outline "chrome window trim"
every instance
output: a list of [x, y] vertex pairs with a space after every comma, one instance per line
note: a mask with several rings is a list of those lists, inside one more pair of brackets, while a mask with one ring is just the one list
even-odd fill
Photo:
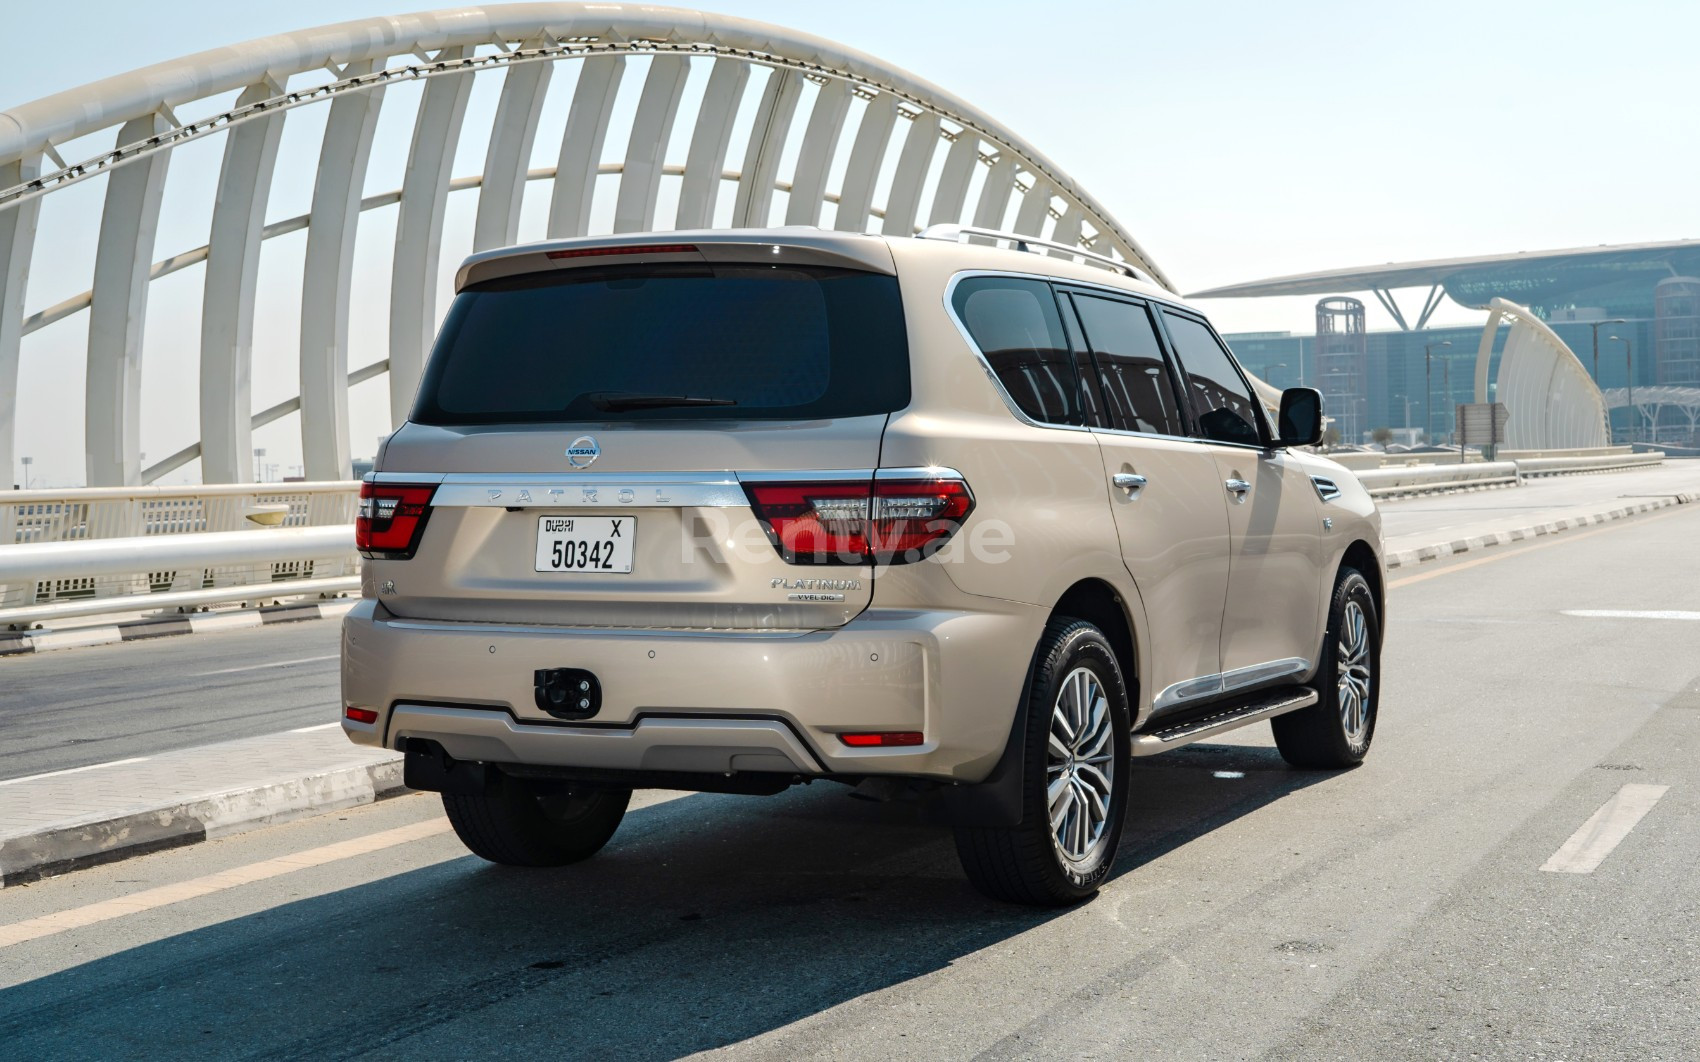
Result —
[[[1210, 446], [1228, 446], [1267, 454], [1277, 451], [1280, 447], [1225, 442], [1189, 435], [1181, 436], [1084, 425], [1070, 425], [1036, 420], [1027, 415], [1014, 401], [955, 310], [953, 293], [962, 280], [981, 277], [1005, 277], [1013, 279], [1032, 280], [1103, 292], [1111, 296], [1137, 299], [1161, 306], [1177, 309], [1196, 317], [1200, 315], [1186, 307], [1138, 290], [1129, 290], [1052, 275], [1001, 270], [974, 269], [954, 273], [946, 286], [943, 301], [945, 311], [972, 352], [1004, 405], [1018, 421], [1030, 427], [1189, 443]], [[1244, 373], [1236, 358], [1233, 363]]]
[[1153, 712], [1159, 712], [1188, 703], [1211, 698], [1279, 679], [1305, 674], [1311, 670], [1311, 662], [1302, 658], [1293, 657], [1266, 662], [1221, 673], [1197, 677], [1172, 684], [1157, 695], [1153, 703]]
[[1058, 284], [1101, 291], [1114, 296], [1139, 299], [1164, 305], [1175, 305], [1138, 290], [1126, 290], [1054, 275], [1000, 270], [973, 269], [954, 273], [946, 285], [943, 300], [944, 310], [976, 358], [1003, 403], [1016, 419], [1027, 426], [1054, 430], [1113, 434], [1141, 438], [1163, 439], [1196, 443], [1210, 441], [1187, 436], [1177, 436], [1129, 431], [1085, 425], [1072, 425], [1036, 420], [1025, 413], [1012, 398], [956, 311], [954, 304], [954, 292], [961, 281], [981, 277], [998, 277]]

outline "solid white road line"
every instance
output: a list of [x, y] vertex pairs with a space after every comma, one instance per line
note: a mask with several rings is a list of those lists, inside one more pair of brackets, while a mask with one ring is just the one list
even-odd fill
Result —
[[0, 948], [188, 900], [297, 871], [363, 855], [448, 832], [449, 822], [439, 818], [263, 861], [174, 884], [162, 886], [44, 916], [0, 926]]
[[50, 778], [96, 770], [104, 768], [143, 762], [148, 757], [137, 757], [108, 762], [11, 779], [0, 780], [0, 786], [30, 782]]
[[1664, 785], [1630, 784], [1624, 786], [1592, 815], [1539, 869], [1546, 872], [1586, 874], [1593, 872], [1630, 833], [1670, 787]]
[[188, 677], [206, 677], [247, 672], [273, 668], [328, 661], [339, 659], [339, 653], [315, 657], [273, 662], [222, 669], [192, 674]]
[[326, 723], [294, 729], [289, 733], [307, 733], [321, 731], [339, 727], [341, 726], [341, 721], [334, 721]]
[[[322, 866], [447, 833], [453, 829], [445, 818], [440, 817], [256, 862], [177, 883], [155, 887], [123, 896], [0, 926], [0, 949], [24, 942], [164, 907], [313, 867]], [[689, 792], [645, 790], [635, 792], [630, 810], [640, 810], [692, 796]]]
[[1562, 610], [1561, 614], [1574, 617], [1591, 618], [1656, 619], [1664, 620], [1700, 621], [1700, 611], [1664, 610], [1582, 610]]

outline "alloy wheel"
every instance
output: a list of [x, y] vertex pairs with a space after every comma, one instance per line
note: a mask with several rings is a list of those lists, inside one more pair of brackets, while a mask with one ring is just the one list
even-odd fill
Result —
[[1109, 701], [1099, 677], [1089, 668], [1077, 667], [1065, 677], [1054, 705], [1048, 741], [1047, 770], [1047, 795], [1052, 839], [1059, 854], [1071, 865], [1087, 864], [1098, 854], [1107, 839], [1115, 770], [1114, 729]]
[[1364, 740], [1369, 724], [1369, 710], [1373, 678], [1367, 618], [1358, 601], [1348, 601], [1342, 613], [1337, 644], [1337, 699], [1346, 738], [1354, 747]]

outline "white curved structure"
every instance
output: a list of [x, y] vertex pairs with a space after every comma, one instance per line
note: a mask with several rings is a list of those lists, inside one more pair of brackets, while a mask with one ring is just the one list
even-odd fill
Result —
[[1500, 358], [1493, 400], [1505, 404], [1509, 414], [1504, 445], [1510, 449], [1600, 448], [1609, 444], [1606, 407], [1600, 391], [1570, 348], [1542, 321], [1525, 308], [1500, 298], [1493, 298], [1478, 349], [1475, 378], [1475, 402], [1488, 403], [1490, 362], [1500, 322], [1511, 325]]
[[[250, 41], [119, 75], [0, 113], [0, 469], [12, 469], [20, 339], [27, 333], [88, 310], [86, 453], [90, 486], [147, 483], [200, 457], [206, 483], [247, 480], [252, 429], [299, 410], [307, 478], [340, 479], [349, 475], [348, 387], [387, 371], [391, 421], [405, 417], [440, 309], [436, 302], [446, 203], [451, 192], [478, 189], [474, 250], [516, 242], [527, 181], [549, 183], [548, 238], [592, 233], [595, 203], [612, 201], [612, 232], [715, 226], [743, 225], [800, 224], [908, 234], [929, 223], [969, 222], [1048, 238], [1126, 260], [1172, 288], [1164, 274], [1101, 206], [1037, 149], [963, 100], [877, 59], [807, 34], [714, 14], [636, 5], [527, 3], [361, 20]], [[198, 324], [200, 442], [143, 469], [140, 448], [142, 353], [149, 281], [200, 264], [205, 271], [203, 311]], [[300, 397], [252, 414], [249, 394], [255, 294], [263, 240], [303, 229], [308, 233], [301, 283]], [[39, 213], [52, 192], [97, 177], [107, 182], [91, 290], [31, 313], [24, 303]], [[350, 372], [347, 358], [350, 274], [361, 211], [397, 207], [387, 359]], [[160, 257], [154, 239], [174, 148], [214, 134], [224, 139], [208, 243]], [[327, 109], [309, 214], [264, 223], [287, 115], [309, 105]], [[398, 191], [362, 195], [374, 132], [390, 86], [423, 80], [404, 183]], [[453, 175], [472, 83], [477, 76], [502, 79], [480, 173]], [[576, 79], [564, 129], [539, 129], [545, 95], [567, 65]], [[64, 160], [57, 145], [110, 131], [116, 148], [87, 161]], [[528, 166], [538, 137], [561, 140], [554, 167]], [[688, 81], [702, 86], [693, 114], [682, 107]], [[753, 112], [746, 138], [734, 143], [739, 114]], [[664, 211], [662, 188], [670, 180], [677, 207]], [[603, 158], [611, 132], [624, 157]]]

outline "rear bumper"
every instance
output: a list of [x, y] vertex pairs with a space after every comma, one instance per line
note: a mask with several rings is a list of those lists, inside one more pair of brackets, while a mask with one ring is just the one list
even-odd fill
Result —
[[[369, 725], [343, 719], [344, 731], [357, 743], [396, 748], [409, 737], [437, 741], [455, 760], [638, 771], [888, 774], [966, 782], [981, 781], [1001, 754], [1044, 616], [1038, 608], [986, 601], [995, 611], [868, 611], [842, 628], [808, 633], [680, 632], [546, 628], [408, 620], [391, 617], [375, 601], [365, 600], [343, 621], [343, 705], [375, 710], [379, 718]], [[532, 682], [536, 669], [579, 667], [594, 672], [602, 686], [602, 708], [582, 723], [564, 723], [536, 707]], [[850, 748], [838, 736], [849, 731], [921, 731], [925, 742], [908, 748]]]

